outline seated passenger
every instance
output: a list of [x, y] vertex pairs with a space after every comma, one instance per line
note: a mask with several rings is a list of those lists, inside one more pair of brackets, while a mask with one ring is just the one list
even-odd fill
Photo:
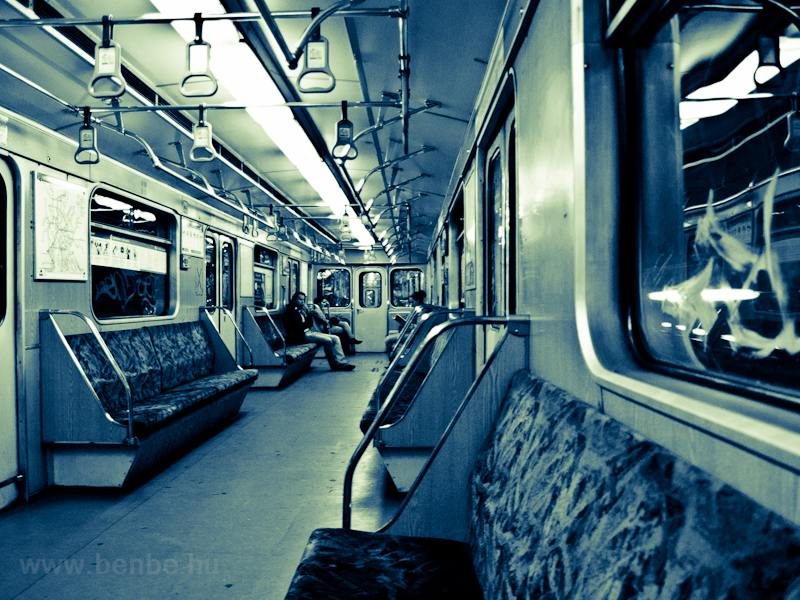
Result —
[[[423, 290], [418, 290], [411, 294], [411, 308], [423, 305], [426, 298], [426, 292]], [[400, 332], [399, 330], [390, 334], [385, 337], [386, 352], [391, 353], [395, 344], [399, 338]]]
[[323, 332], [336, 335], [340, 338], [343, 349], [346, 355], [354, 355], [355, 351], [352, 346], [363, 342], [355, 338], [349, 323], [345, 321], [340, 321], [336, 316], [328, 318], [330, 307], [329, 301], [325, 298], [317, 297], [314, 303], [310, 308], [315, 321]]
[[335, 335], [314, 331], [312, 314], [305, 305], [306, 295], [302, 292], [296, 292], [286, 310], [287, 320], [287, 332], [290, 344], [300, 344], [309, 342], [322, 344], [332, 371], [349, 371], [354, 369], [355, 365], [347, 363], [339, 337]]

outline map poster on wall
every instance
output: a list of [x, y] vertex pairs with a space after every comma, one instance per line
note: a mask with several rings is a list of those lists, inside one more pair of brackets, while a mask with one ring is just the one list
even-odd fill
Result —
[[181, 220], [181, 254], [205, 258], [205, 229], [202, 224], [183, 217]]
[[86, 187], [34, 172], [34, 272], [36, 280], [61, 280], [84, 281], [88, 280], [89, 251], [89, 211]]

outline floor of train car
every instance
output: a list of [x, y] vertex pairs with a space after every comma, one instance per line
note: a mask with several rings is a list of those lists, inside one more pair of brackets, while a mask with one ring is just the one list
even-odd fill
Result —
[[[352, 453], [361, 438], [359, 419], [387, 361], [385, 354], [359, 354], [352, 358], [356, 371], [331, 373], [324, 359], [314, 359], [312, 370], [283, 390], [250, 390], [237, 419], [149, 480], [130, 490], [51, 489], [29, 504], [13, 506], [0, 513], [0, 600], [87, 599], [218, 598], [276, 600], [283, 598], [311, 531], [318, 527], [341, 527], [343, 475]], [[355, 475], [353, 527], [373, 531], [387, 520], [402, 499], [393, 487], [376, 451], [371, 446]]]

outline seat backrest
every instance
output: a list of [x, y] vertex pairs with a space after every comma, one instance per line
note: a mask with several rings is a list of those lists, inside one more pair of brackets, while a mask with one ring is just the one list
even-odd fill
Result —
[[198, 321], [175, 323], [147, 328], [161, 365], [163, 390], [167, 390], [182, 384], [195, 380], [213, 373], [215, 356], [211, 341], [202, 322]]
[[[152, 340], [144, 328], [106, 332], [101, 335], [113, 357], [124, 374], [131, 390], [132, 403], [160, 394], [162, 388], [162, 378], [160, 364]], [[91, 333], [66, 336], [67, 341], [107, 413], [126, 409], [126, 399], [123, 385], [96, 339]]]
[[[278, 314], [272, 315], [272, 321], [268, 315], [259, 315], [255, 316], [255, 320], [273, 352], [280, 352], [284, 347], [284, 340], [286, 339], [285, 330], [283, 326], [282, 316]], [[283, 334], [283, 340], [280, 338]]]
[[471, 538], [474, 564], [486, 598], [660, 598], [795, 598], [800, 591], [800, 530], [786, 520], [614, 420], [543, 381], [519, 372], [514, 378], [492, 434], [471, 478], [472, 513]]

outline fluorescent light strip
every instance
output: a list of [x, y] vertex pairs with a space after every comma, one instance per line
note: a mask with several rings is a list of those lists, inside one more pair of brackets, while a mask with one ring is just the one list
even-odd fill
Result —
[[[739, 102], [735, 99], [752, 95], [756, 88], [755, 79], [755, 73], [759, 62], [758, 51], [753, 51], [722, 80], [696, 90], [687, 96], [687, 100], [696, 100], [713, 99], [703, 102], [680, 102], [679, 106], [681, 129], [685, 129], [701, 119], [720, 115], [728, 111]], [[800, 59], [800, 38], [791, 38], [783, 36], [779, 37], [781, 66], [785, 68]]]
[[[204, 24], [203, 39], [212, 46], [211, 59], [211, 70], [228, 92], [241, 104], [278, 104], [286, 101], [249, 47], [241, 43], [234, 25], [228, 21], [212, 21]], [[288, 107], [252, 108], [246, 110], [287, 158], [292, 162], [337, 218], [346, 215], [355, 216], [343, 191]], [[163, 14], [226, 14], [218, 0], [151, 0], [154, 6]], [[172, 27], [188, 42], [194, 39], [194, 23], [175, 20]], [[352, 235], [362, 243], [372, 243], [372, 236], [360, 222], [352, 225]]]

